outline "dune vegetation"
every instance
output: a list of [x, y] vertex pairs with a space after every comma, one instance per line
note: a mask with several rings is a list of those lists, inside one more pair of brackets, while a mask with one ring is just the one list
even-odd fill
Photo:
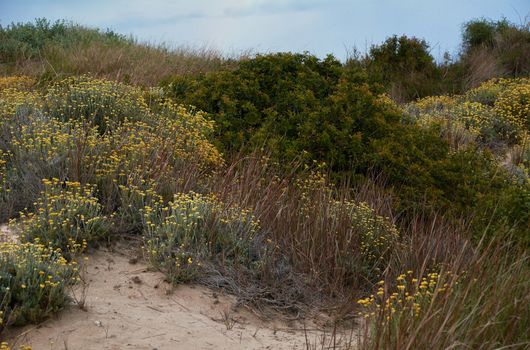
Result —
[[[530, 347], [530, 136], [530, 28], [501, 21], [475, 20], [464, 25], [462, 54], [457, 60], [436, 63], [423, 40], [394, 36], [364, 55], [342, 62], [331, 56], [322, 59], [307, 53], [272, 53], [228, 58], [210, 49], [170, 49], [146, 45], [116, 33], [43, 20], [0, 28], [0, 221], [8, 223], [18, 239], [0, 244], [0, 329], [40, 321], [61, 309], [69, 300], [68, 289], [82, 277], [83, 257], [98, 247], [124, 238], [141, 247], [145, 260], [173, 284], [198, 283], [234, 294], [240, 301], [262, 315], [277, 313], [307, 317], [323, 312], [332, 316], [334, 327], [354, 319], [360, 335], [354, 349], [522, 349]], [[487, 57], [490, 70], [476, 65]]]

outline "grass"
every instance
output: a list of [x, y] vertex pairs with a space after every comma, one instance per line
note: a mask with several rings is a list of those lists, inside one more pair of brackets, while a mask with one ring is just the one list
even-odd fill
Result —
[[16, 23], [0, 28], [0, 38], [2, 43], [0, 47], [0, 75], [24, 75], [37, 76], [45, 80], [50, 79], [55, 80], [63, 78], [67, 75], [75, 75], [90, 74], [94, 76], [142, 86], [154, 86], [168, 76], [197, 74], [227, 68], [234, 67], [239, 59], [247, 54], [242, 54], [233, 58], [226, 57], [215, 49], [207, 47], [178, 46], [174, 48], [161, 44], [155, 45], [139, 42], [133, 38], [118, 34], [114, 32], [84, 27], [67, 21], [57, 21], [53, 23], [45, 19], [38, 19], [34, 22]]
[[506, 348], [521, 349], [530, 347], [530, 338], [526, 331], [529, 326], [530, 305], [528, 280], [530, 272], [528, 252], [516, 249], [510, 243], [496, 242], [477, 250], [470, 259], [463, 259], [462, 255], [455, 257], [455, 261], [431, 273], [426, 277], [413, 271], [405, 272], [392, 287], [382, 284], [373, 298], [358, 300], [363, 306], [365, 318], [363, 325], [362, 349], [374, 349], [387, 348], [412, 349], [429, 347], [436, 349], [459, 348], [488, 349]]

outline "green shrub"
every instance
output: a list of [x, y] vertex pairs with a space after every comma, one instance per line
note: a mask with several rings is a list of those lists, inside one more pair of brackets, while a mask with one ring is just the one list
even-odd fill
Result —
[[[326, 163], [336, 178], [349, 177], [355, 179], [380, 173], [385, 177], [388, 187], [396, 188], [398, 209], [409, 213], [423, 207], [436, 211], [442, 210], [450, 216], [463, 216], [482, 210], [485, 196], [490, 205], [501, 197], [503, 191], [511, 186], [507, 174], [499, 170], [494, 159], [471, 143], [470, 147], [454, 150], [442, 135], [440, 124], [424, 128], [409, 120], [381, 91], [379, 87], [369, 83], [366, 74], [359, 69], [343, 67], [332, 56], [322, 61], [307, 54], [272, 54], [245, 61], [235, 70], [211, 73], [202, 77], [177, 78], [165, 84], [166, 93], [206, 111], [215, 122], [217, 139], [225, 150], [239, 150], [242, 146], [245, 153], [261, 147], [269, 150], [273, 158], [283, 164], [290, 164], [294, 161], [310, 162], [314, 160]], [[491, 108], [477, 102], [458, 107], [463, 125], [482, 130], [484, 123], [491, 120]], [[485, 228], [477, 227], [477, 233]]]
[[363, 66], [365, 66], [372, 81], [380, 83], [387, 87], [389, 94], [396, 100], [402, 102], [411, 100], [436, 93], [440, 71], [429, 51], [429, 46], [425, 41], [412, 37], [403, 36], [399, 37], [395, 35], [386, 39], [384, 43], [372, 46], [363, 61]]
[[[285, 136], [289, 139], [295, 138], [298, 126], [310, 113], [319, 109], [322, 100], [329, 96], [341, 76], [341, 63], [331, 56], [322, 61], [308, 54], [296, 54], [282, 53], [271, 55], [259, 55], [253, 59], [242, 61], [237, 70], [216, 72], [199, 77], [175, 78], [164, 83], [166, 92], [178, 100], [193, 105], [209, 114], [216, 121], [218, 138], [224, 150], [239, 150], [242, 145], [246, 144], [265, 127], [278, 129], [275, 133], [278, 137]], [[261, 147], [260, 140], [256, 144]]]

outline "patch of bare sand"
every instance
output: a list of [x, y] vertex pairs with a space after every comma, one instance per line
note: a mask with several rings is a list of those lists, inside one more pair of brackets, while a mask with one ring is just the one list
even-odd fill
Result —
[[[9, 330], [7, 340], [12, 345], [29, 344], [36, 350], [43, 349], [97, 350], [106, 349], [145, 349], [149, 350], [184, 349], [301, 349], [306, 348], [305, 333], [302, 325], [296, 323], [272, 322], [262, 321], [246, 310], [233, 310], [234, 297], [219, 295], [208, 289], [200, 286], [179, 286], [171, 294], [162, 274], [150, 271], [141, 263], [132, 264], [125, 254], [100, 250], [91, 255], [87, 269], [88, 292], [86, 300], [88, 311], [83, 311], [76, 306], [69, 306], [55, 317], [39, 325]], [[321, 332], [312, 329], [308, 334], [313, 344]]]

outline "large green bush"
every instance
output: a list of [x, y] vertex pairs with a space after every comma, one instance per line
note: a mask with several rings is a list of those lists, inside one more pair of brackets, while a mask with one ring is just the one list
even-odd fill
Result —
[[399, 108], [383, 95], [379, 85], [371, 84], [364, 71], [350, 66], [346, 67], [330, 56], [322, 60], [308, 54], [281, 53], [257, 57], [241, 63], [240, 67], [233, 71], [214, 72], [197, 78], [176, 78], [164, 83], [165, 91], [180, 102], [185, 102], [207, 112], [217, 125], [217, 142], [226, 151], [251, 151], [257, 148], [265, 148], [280, 162], [287, 164], [295, 160], [325, 162], [337, 178], [345, 175], [354, 179], [376, 173], [383, 174], [389, 186], [396, 188], [398, 208], [406, 211], [427, 206], [457, 216], [485, 209], [484, 204], [495, 206], [495, 201], [504, 198], [505, 190], [513, 186], [505, 173], [499, 171], [494, 159], [475, 147], [454, 151], [435, 127], [425, 128], [406, 120]]
[[439, 78], [440, 70], [429, 50], [429, 45], [423, 40], [414, 37], [410, 38], [404, 35], [399, 37], [394, 35], [381, 44], [372, 46], [363, 63], [369, 73], [370, 79], [378, 82], [386, 86], [393, 98], [401, 101], [414, 99], [419, 97], [433, 94], [437, 92], [437, 85]]
[[309, 114], [320, 109], [323, 100], [330, 96], [341, 75], [341, 63], [331, 56], [322, 61], [308, 54], [297, 54], [282, 53], [272, 55], [258, 56], [254, 59], [241, 62], [240, 67], [234, 71], [223, 71], [205, 75], [197, 78], [192, 77], [186, 78], [178, 77], [164, 83], [167, 91], [173, 96], [209, 113], [218, 124], [217, 135], [224, 149], [239, 149], [242, 145], [254, 140], [255, 136], [264, 133], [265, 129], [275, 129], [276, 138], [286, 135], [285, 139], [294, 139], [301, 124], [308, 118]]

